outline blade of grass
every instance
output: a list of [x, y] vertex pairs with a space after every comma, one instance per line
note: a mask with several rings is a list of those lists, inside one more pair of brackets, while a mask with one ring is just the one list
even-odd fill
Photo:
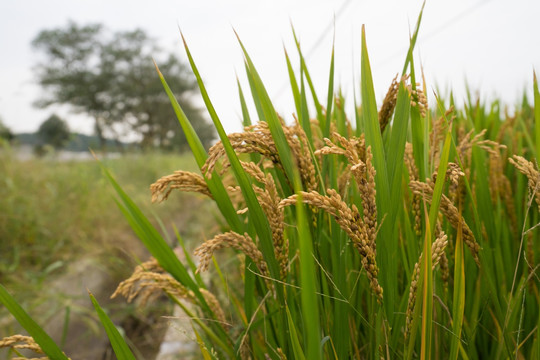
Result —
[[200, 294], [198, 287], [192, 278], [190, 277], [185, 268], [173, 251], [155, 228], [144, 215], [137, 206], [123, 190], [108, 170], [102, 163], [98, 161], [101, 168], [106, 177], [117, 193], [119, 200], [116, 200], [118, 205], [132, 227], [143, 243], [164, 269], [168, 272], [177, 280], [195, 292]]
[[204, 360], [212, 360], [213, 358], [207, 348], [206, 345], [200, 335], [192, 323], [192, 327], [193, 331], [195, 334], [197, 342], [198, 345]]
[[[448, 128], [445, 139], [442, 152], [440, 156], [440, 160], [439, 165], [437, 172], [438, 175], [436, 180], [435, 185], [433, 192], [432, 200], [429, 212], [429, 220], [430, 228], [434, 230], [441, 200], [445, 179], [449, 158], [452, 141], [452, 125], [445, 116], [445, 121], [448, 126]], [[438, 98], [436, 97], [438, 104], [442, 106], [440, 103]], [[440, 109], [442, 114], [444, 114], [444, 109]]]
[[408, 67], [409, 65], [414, 66], [412, 65], [413, 53], [414, 49], [418, 35], [425, 5], [426, 1], [424, 0], [420, 11], [418, 16], [417, 21], [413, 35], [410, 40], [410, 44], [402, 72], [402, 75], [405, 75]]
[[[306, 332], [305, 341], [308, 359], [321, 359], [320, 336], [320, 317], [316, 292], [316, 273], [313, 258], [313, 252], [312, 241], [308, 223], [306, 213], [300, 192], [302, 187], [297, 180], [296, 186], [298, 199], [297, 199], [296, 210], [300, 256], [300, 276], [302, 311], [304, 323], [304, 328]], [[299, 179], [299, 175], [295, 178]]]
[[286, 49], [284, 47], [284, 52], [286, 60], [287, 67], [289, 78], [289, 82], [291, 86], [291, 89], [295, 105], [297, 115], [300, 117], [302, 113], [302, 105], [301, 101], [300, 92], [298, 85], [292, 65]]
[[269, 96], [257, 71], [246, 49], [237, 34], [236, 34], [247, 64], [247, 70], [253, 80], [255, 89], [254, 97], [256, 96], [260, 102], [264, 116], [264, 120], [267, 122], [279, 155], [283, 167], [286, 174], [292, 184], [294, 177], [293, 170], [294, 166], [291, 151], [285, 136], [281, 123], [273, 106]]
[[41, 348], [46, 355], [51, 359], [68, 360], [67, 356], [63, 353], [53, 340], [49, 336], [26, 312], [17, 302], [5, 288], [5, 287], [0, 284], [0, 301], [15, 318], [17, 321], [28, 333]]
[[[410, 97], [403, 80], [399, 86], [393, 123], [391, 129], [390, 140], [388, 150], [388, 163], [389, 183], [391, 186], [391, 198], [393, 203], [398, 204], [403, 204], [402, 196], [403, 168], [405, 147], [409, 120], [410, 106]], [[397, 223], [399, 219], [400, 206], [394, 206], [389, 210], [391, 211], [388, 220], [391, 225]], [[395, 327], [399, 326], [397, 322], [404, 320], [399, 317], [395, 317], [395, 322], [391, 324]], [[391, 255], [393, 259], [398, 258], [398, 249], [395, 249]], [[397, 238], [395, 230], [392, 231], [393, 236]], [[399, 304], [398, 300], [395, 304]]]
[[540, 95], [537, 78], [535, 72], [533, 72], [533, 82], [534, 104], [535, 130], [535, 134], [536, 154], [537, 163], [540, 163]]
[[191, 270], [194, 275], [195, 280], [197, 283], [199, 287], [204, 287], [204, 281], [203, 281], [200, 273], [196, 271], [197, 267], [195, 263], [192, 258], [191, 254], [187, 251], [184, 240], [181, 236], [175, 224], [172, 224], [173, 230], [179, 245], [182, 249], [183, 254], [186, 261]]
[[[136, 205], [122, 189], [104, 165], [99, 163], [105, 175], [119, 196], [120, 200], [114, 199], [124, 215], [139, 238], [152, 255], [167, 272], [171, 274], [174, 278], [193, 292], [197, 298], [204, 312], [211, 314], [213, 313], [200, 291], [196, 282], [192, 279], [184, 266], [173, 251], [164, 240], [159, 233], [148, 220]], [[221, 324], [214, 323], [215, 328], [224, 339], [228, 339], [228, 335], [225, 332]], [[203, 327], [207, 333], [210, 331], [208, 327]], [[225, 343], [221, 342], [225, 348], [227, 350]]]
[[329, 75], [327, 99], [326, 116], [324, 131], [323, 136], [329, 139], [330, 135], [330, 126], [332, 114], [332, 107], [334, 96], [334, 54], [335, 32], [334, 34], [334, 38], [332, 46], [331, 58]]
[[431, 257], [431, 248], [432, 236], [431, 229], [434, 229], [441, 200], [450, 151], [452, 140], [451, 132], [452, 124], [449, 124], [439, 163], [438, 174], [433, 193], [431, 204], [429, 211], [429, 222], [426, 223], [426, 234], [424, 242], [421, 272], [420, 276], [423, 278], [422, 295], [422, 325], [421, 356], [422, 359], [430, 359], [431, 355], [433, 304], [432, 264]]
[[461, 335], [465, 306], [465, 274], [462, 232], [462, 224], [460, 221], [455, 246], [454, 269], [454, 289], [453, 296], [452, 319], [452, 333], [449, 360], [456, 360], [458, 357], [458, 352], [461, 345]]
[[293, 352], [294, 354], [294, 358], [300, 360], [304, 360], [306, 359], [298, 338], [298, 335], [296, 329], [295, 323], [290, 313], [289, 307], [287, 305], [286, 307], [286, 311], [289, 327], [289, 335], [291, 340]]
[[405, 145], [407, 136], [407, 132], [410, 108], [410, 99], [409, 94], [403, 82], [400, 82], [396, 103], [394, 119], [391, 129], [391, 133], [388, 151], [388, 166], [389, 182], [392, 186], [392, 199], [399, 198], [399, 202], [401, 203], [401, 198], [395, 195], [401, 188], [401, 179], [404, 159]]
[[[173, 107], [175, 113], [184, 132], [187, 141], [193, 153], [199, 168], [202, 168], [207, 158], [207, 154], [199, 138], [191, 124], [184, 113], [161, 72], [156, 64], [155, 64], [159, 77]], [[210, 178], [204, 177], [210, 191], [211, 192], [220, 211], [231, 227], [235, 232], [243, 233], [243, 225], [240, 220], [224, 187], [220, 177], [216, 173]]]
[[[197, 67], [196, 66], [183, 34], [181, 34], [185, 50], [189, 60], [190, 64], [198, 83], [200, 91], [208, 111], [222, 142], [233, 171], [246, 201], [248, 209], [248, 216], [260, 240], [261, 248], [264, 257], [272, 277], [278, 279], [280, 272], [274, 252], [271, 231], [268, 221], [260, 205], [253, 189], [251, 183], [230, 143], [225, 131], [209, 97]], [[279, 298], [283, 299], [283, 287], [276, 283], [276, 287]]]
[[[308, 138], [309, 143], [311, 149], [313, 142], [313, 136], [311, 127], [311, 123], [308, 109], [306, 93], [305, 87], [304, 74], [301, 70], [301, 87], [300, 91], [301, 101], [301, 112], [299, 115], [299, 119], [302, 126]], [[318, 166], [318, 162], [314, 162], [317, 166]]]
[[[362, 30], [361, 82], [361, 87], [362, 107], [365, 131], [366, 146], [371, 146], [374, 166], [376, 171], [375, 180], [377, 187], [376, 200], [379, 218], [378, 221], [381, 224], [382, 217], [391, 213], [393, 205], [390, 195], [389, 182], [386, 163], [386, 158], [381, 135], [372, 77], [365, 36], [365, 28], [363, 25]], [[387, 317], [392, 322], [394, 315], [394, 309], [397, 290], [397, 268], [394, 260], [397, 253], [397, 237], [392, 236], [392, 230], [390, 222], [383, 222], [377, 240], [377, 261], [380, 265], [381, 284], [384, 291], [384, 303]]]
[[247, 107], [243, 91], [239, 81], [237, 77], [237, 83], [242, 112], [242, 117], [243, 121], [242, 122], [244, 127], [246, 127], [252, 125], [251, 119]]
[[114, 324], [108, 316], [100, 306], [98, 302], [93, 295], [88, 291], [89, 295], [93, 305], [104, 328], [106, 332], [114, 352], [118, 360], [135, 360], [135, 357], [129, 348], [127, 344], [122, 336]]
[[296, 35], [294, 28], [291, 23], [291, 26], [294, 40], [296, 45], [300, 60], [301, 69], [305, 76], [309, 86], [312, 96], [317, 114], [317, 118], [321, 123], [321, 127], [325, 119], [322, 113], [322, 108], [316, 94], [314, 86], [303, 55], [301, 50], [300, 43]]
[[421, 340], [421, 344], [420, 359], [425, 360], [431, 359], [432, 345], [432, 339], [433, 301], [433, 283], [432, 260], [431, 254], [432, 250], [432, 236], [430, 223], [426, 223], [426, 228], [420, 274], [423, 279], [422, 294], [422, 306], [421, 331], [422, 335]]

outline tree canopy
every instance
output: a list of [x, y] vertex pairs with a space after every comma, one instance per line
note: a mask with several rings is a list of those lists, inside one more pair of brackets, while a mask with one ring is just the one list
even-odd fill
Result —
[[73, 111], [89, 115], [94, 121], [95, 132], [102, 142], [106, 136], [117, 138], [131, 134], [138, 134], [142, 145], [166, 148], [182, 148], [186, 146], [186, 141], [156, 72], [152, 59], [156, 57], [160, 66], [179, 102], [205, 146], [209, 146], [215, 137], [215, 131], [200, 109], [193, 101], [198, 89], [195, 79], [189, 68], [174, 55], [163, 51], [147, 33], [139, 29], [131, 31], [117, 32], [112, 33], [99, 24], [79, 25], [70, 21], [66, 27], [41, 31], [32, 42], [33, 47], [44, 55], [36, 67], [36, 72], [39, 84], [46, 90], [43, 97], [36, 102], [36, 106], [45, 107], [54, 104], [69, 105]]
[[13, 140], [14, 139], [14, 135], [10, 129], [3, 123], [2, 118], [0, 118], [0, 139], [2, 139], [9, 142]]
[[37, 132], [37, 134], [43, 143], [52, 146], [56, 149], [60, 149], [66, 144], [70, 137], [70, 131], [66, 121], [62, 119], [55, 114], [53, 114], [41, 124]]

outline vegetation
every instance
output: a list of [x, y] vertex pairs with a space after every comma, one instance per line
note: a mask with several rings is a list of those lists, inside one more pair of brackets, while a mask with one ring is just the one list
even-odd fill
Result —
[[37, 106], [46, 107], [52, 104], [64, 104], [93, 118], [95, 131], [103, 147], [105, 137], [120, 138], [127, 134], [138, 134], [142, 145], [149, 147], [158, 147], [164, 149], [182, 149], [186, 147], [185, 137], [179, 129], [167, 97], [164, 93], [160, 82], [155, 73], [152, 57], [161, 59], [163, 70], [169, 77], [183, 107], [192, 120], [193, 124], [204, 144], [209, 147], [215, 136], [215, 132], [200, 110], [193, 102], [193, 95], [197, 94], [197, 87], [193, 76], [182, 62], [172, 54], [167, 54], [155, 46], [151, 38], [142, 30], [109, 34], [101, 25], [96, 24], [81, 26], [71, 22], [64, 28], [45, 30], [39, 33], [33, 42], [33, 47], [45, 56], [38, 65], [36, 71], [39, 84], [45, 89], [47, 95], [37, 102]]
[[[63, 148], [64, 150], [74, 152], [88, 152], [89, 149], [99, 149], [99, 138], [94, 135], [88, 135], [74, 132], [70, 134], [69, 139], [65, 144]], [[37, 146], [41, 144], [41, 140], [37, 133], [16, 133], [13, 138], [14, 146], [20, 145]], [[132, 144], [116, 141], [109, 139], [105, 139], [105, 146], [108, 151], [122, 151], [131, 148], [140, 148]]]
[[[316, 94], [298, 42], [300, 72], [295, 74], [290, 58], [286, 56], [297, 117], [287, 123], [277, 114], [250, 57], [241, 43], [258, 122], [253, 122], [240, 87], [245, 132], [225, 135], [186, 43], [185, 47], [208, 111], [221, 139], [207, 153], [160, 72], [160, 76], [193, 152], [201, 173], [181, 170], [157, 180], [151, 187], [155, 201], [167, 200], [173, 190], [197, 192], [213, 199], [227, 224], [227, 230], [196, 247], [198, 262], [185, 250], [182, 262], [105, 168], [105, 174], [117, 192], [119, 207], [154, 258], [138, 266], [131, 277], [120, 284], [115, 294], [131, 300], [138, 297], [143, 304], [150, 296], [165, 292], [190, 317], [202, 358], [307, 359], [409, 359], [413, 358], [530, 359], [540, 358], [540, 317], [538, 224], [540, 220], [540, 174], [535, 161], [540, 153], [540, 95], [535, 78], [533, 107], [526, 97], [511, 117], [498, 102], [488, 104], [470, 98], [463, 108], [456, 107], [453, 98], [434, 97], [430, 106], [416, 74], [412, 55], [419, 28], [420, 15], [401, 74], [394, 79], [380, 108], [376, 103], [365, 35], [362, 31], [360, 105], [354, 114], [345, 114], [344, 99], [333, 91], [333, 52], [325, 103]], [[127, 345], [92, 297], [120, 360], [134, 358]], [[32, 325], [26, 328], [47, 354], [59, 351]], [[0, 298], [21, 322], [27, 320], [1, 287]], [[308, 97], [316, 105], [313, 113], [308, 110]]]
[[0, 117], [0, 141], [5, 141], [9, 142], [9, 141], [13, 140], [14, 136], [11, 130], [6, 126], [5, 126]]
[[57, 149], [63, 148], [68, 141], [70, 136], [70, 132], [69, 127], [65, 120], [61, 119], [60, 117], [55, 114], [53, 114], [46, 120], [41, 124], [37, 132], [38, 137], [42, 140], [42, 144], [46, 144], [51, 146]]
[[[62, 311], [75, 300], [68, 298], [52, 284], [58, 277], [68, 276], [73, 269], [77, 270], [77, 263], [85, 264], [89, 261], [114, 281], [129, 275], [129, 269], [137, 262], [133, 259], [147, 256], [144, 248], [138, 244], [129, 227], [117, 210], [107, 183], [103, 178], [98, 164], [94, 161], [61, 162], [49, 159], [37, 159], [20, 162], [7, 147], [0, 152], [0, 254], [0, 282], [17, 293], [18, 299], [26, 308], [34, 309], [47, 301], [51, 304], [35, 319], [42, 322], [55, 311]], [[193, 222], [195, 215], [184, 206], [185, 197], [181, 197], [163, 207], [151, 207], [148, 185], [156, 178], [173, 170], [178, 166], [195, 169], [195, 164], [191, 155], [181, 155], [149, 153], [104, 160], [105, 164], [114, 171], [126, 189], [141, 206], [146, 214], [159, 217], [167, 232], [173, 232], [169, 224], [174, 223], [181, 228], [186, 239], [198, 237], [203, 228], [212, 228], [213, 223], [199, 221], [211, 221], [213, 216]], [[8, 335], [17, 328], [6, 319], [6, 309], [0, 306], [0, 338]], [[210, 202], [189, 197], [190, 209], [198, 209], [210, 214], [214, 211]], [[74, 308], [72, 318], [78, 310]], [[151, 221], [157, 226], [159, 222]]]

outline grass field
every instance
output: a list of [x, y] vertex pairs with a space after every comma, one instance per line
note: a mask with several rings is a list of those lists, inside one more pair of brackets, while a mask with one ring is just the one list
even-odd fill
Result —
[[[145, 259], [148, 254], [140, 244], [115, 203], [113, 193], [97, 161], [58, 161], [54, 158], [20, 161], [15, 158], [12, 149], [5, 148], [0, 151], [0, 273], [0, 282], [17, 293], [18, 301], [32, 309], [48, 300], [56, 298], [65, 302], [61, 294], [50, 293], [49, 285], [58, 277], [69, 276], [70, 266], [84, 260], [92, 260], [96, 269], [102, 269], [117, 282], [129, 275], [138, 258]], [[159, 217], [168, 234], [172, 234], [171, 243], [175, 242], [171, 224], [178, 226], [186, 240], [197, 238], [217, 224], [212, 217], [213, 213], [218, 216], [211, 203], [176, 194], [168, 203], [152, 205], [149, 185], [156, 179], [179, 168], [195, 169], [196, 165], [191, 155], [179, 155], [152, 153], [146, 154], [127, 155], [101, 161], [112, 171], [128, 192], [150, 218]], [[204, 209], [206, 217], [201, 219], [198, 212], [192, 212], [187, 209]], [[0, 336], [6, 336], [10, 330], [4, 321]], [[2, 318], [6, 318], [7, 312], [3, 307], [0, 312]], [[161, 226], [156, 219], [151, 221], [157, 226]]]

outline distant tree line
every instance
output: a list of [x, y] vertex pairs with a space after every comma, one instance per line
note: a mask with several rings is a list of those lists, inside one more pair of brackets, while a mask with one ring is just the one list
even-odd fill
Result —
[[35, 70], [39, 84], [44, 88], [43, 97], [36, 102], [37, 107], [45, 108], [53, 104], [68, 105], [73, 111], [86, 114], [93, 119], [95, 132], [103, 146], [106, 136], [118, 139], [134, 133], [139, 135], [141, 145], [145, 147], [158, 147], [164, 149], [186, 148], [186, 140], [173, 111], [168, 98], [157, 75], [152, 58], [158, 59], [160, 69], [167, 79], [180, 104], [205, 146], [210, 146], [215, 137], [215, 131], [213, 127], [193, 100], [198, 93], [198, 86], [192, 73], [177, 57], [160, 49], [150, 37], [142, 30], [138, 30], [110, 33], [100, 24], [80, 25], [70, 21], [66, 27], [41, 31], [32, 42], [33, 47], [43, 55]]
[[61, 149], [66, 144], [70, 137], [70, 132], [68, 124], [65, 121], [55, 114], [53, 114], [46, 120], [41, 124], [37, 132], [38, 137], [42, 140], [42, 144], [46, 144], [51, 146], [56, 149]]
[[10, 129], [5, 125], [4, 124], [1, 118], [0, 119], [0, 144], [2, 140], [5, 141], [9, 142], [13, 140], [14, 139], [14, 135]]

